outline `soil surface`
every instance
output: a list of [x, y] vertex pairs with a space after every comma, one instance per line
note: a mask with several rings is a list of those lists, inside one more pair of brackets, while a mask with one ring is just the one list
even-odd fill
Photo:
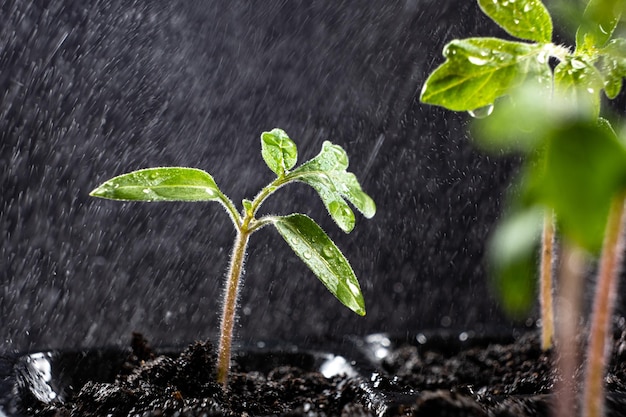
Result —
[[[132, 354], [125, 360], [115, 379], [107, 382], [88, 381], [63, 403], [46, 404], [23, 394], [22, 407], [26, 415], [41, 417], [65, 417], [244, 416], [379, 416], [383, 417], [418, 416], [512, 417], [549, 416], [553, 397], [551, 392], [558, 375], [554, 369], [555, 353], [541, 351], [537, 332], [528, 332], [507, 342], [496, 343], [480, 338], [454, 343], [442, 339], [437, 342], [418, 337], [402, 343], [392, 341], [382, 359], [366, 364], [361, 358], [352, 363], [362, 377], [339, 376], [327, 378], [315, 370], [315, 366], [296, 354], [291, 358], [282, 353], [280, 358], [269, 355], [241, 354], [236, 358], [228, 389], [224, 392], [214, 379], [215, 352], [209, 342], [195, 343], [178, 355], [156, 355], [139, 334], [134, 336]], [[613, 356], [607, 378], [607, 416], [626, 416], [626, 320], [620, 319], [615, 323]], [[355, 344], [364, 351], [368, 349], [367, 342]]]

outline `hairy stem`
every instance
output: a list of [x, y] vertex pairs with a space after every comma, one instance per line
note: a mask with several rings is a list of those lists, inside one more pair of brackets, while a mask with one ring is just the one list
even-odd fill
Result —
[[238, 229], [236, 238], [231, 257], [223, 304], [220, 331], [220, 336], [218, 353], [217, 374], [217, 381], [226, 389], [228, 385], [228, 377], [230, 365], [231, 353], [234, 324], [236, 320], [236, 313], [240, 279], [242, 275], [248, 240], [250, 235], [250, 231]]
[[614, 308], [618, 279], [621, 269], [624, 241], [624, 220], [625, 215], [624, 204], [624, 194], [619, 194], [612, 201], [605, 233], [605, 238], [598, 273], [598, 278], [594, 298], [590, 332], [587, 353], [585, 379], [585, 391], [583, 399], [583, 417], [602, 417], [604, 410], [604, 374], [611, 351], [611, 344], [609, 339], [611, 324], [611, 318]]
[[575, 415], [577, 397], [575, 389], [575, 373], [579, 363], [579, 354], [577, 340], [577, 335], [579, 331], [579, 320], [581, 313], [581, 305], [583, 278], [584, 255], [581, 250], [565, 242], [562, 249], [561, 259], [559, 272], [556, 332], [557, 365], [561, 378], [557, 381], [555, 389], [555, 417], [571, 417]]
[[554, 250], [554, 222], [552, 210], [546, 210], [544, 217], [542, 240], [540, 280], [540, 291], [541, 321], [542, 325], [541, 329], [542, 349], [545, 351], [551, 348], [554, 336], [553, 286], [552, 269]]

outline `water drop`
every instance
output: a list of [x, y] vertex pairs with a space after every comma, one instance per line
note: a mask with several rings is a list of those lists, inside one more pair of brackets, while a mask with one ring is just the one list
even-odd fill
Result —
[[486, 59], [480, 57], [472, 56], [468, 56], [468, 60], [471, 61], [469, 62], [475, 65], [480, 66], [487, 64], [489, 61]]
[[587, 88], [587, 92], [591, 94], [594, 94], [595, 92], [596, 91], [592, 88]]
[[205, 187], [205, 191], [207, 195], [211, 198], [215, 197], [216, 195], [215, 190], [211, 189], [213, 188]]
[[360, 290], [358, 286], [353, 283], [349, 281], [347, 281], [347, 284], [351, 292], [356, 295], [360, 293]]
[[327, 257], [332, 257], [334, 256], [334, 252], [332, 246], [325, 246], [323, 249], [323, 254]]
[[577, 70], [585, 68], [586, 66], [584, 62], [577, 59], [572, 59], [571, 62], [572, 68], [577, 69]]
[[520, 21], [519, 19], [513, 19], [513, 21], [515, 25], [519, 25]]
[[307, 251], [304, 251], [302, 255], [303, 255], [304, 258], [308, 260], [311, 259], [312, 255], [311, 252]]
[[485, 106], [472, 110], [468, 111], [468, 114], [472, 117], [478, 119], [482, 119], [487, 117], [492, 114], [494, 108], [493, 104], [488, 104], [490, 105]]
[[150, 194], [151, 190], [147, 188], [145, 188], [141, 191], [143, 191], [143, 193], [148, 194]]
[[526, 3], [524, 6], [523, 10], [526, 14], [527, 13], [532, 9], [532, 5], [530, 3]]
[[545, 53], [541, 53], [537, 55], [537, 60], [540, 64], [544, 64], [547, 62], [548, 58], [547, 54]]

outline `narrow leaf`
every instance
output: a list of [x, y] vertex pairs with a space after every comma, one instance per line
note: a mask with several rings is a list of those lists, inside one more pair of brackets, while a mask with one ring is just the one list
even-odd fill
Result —
[[508, 41], [495, 38], [470, 38], [463, 40], [454, 40], [444, 47], [445, 62], [430, 75], [423, 87], [421, 94], [421, 102], [442, 106], [455, 111], [469, 111], [493, 104], [496, 99], [506, 94], [513, 88], [519, 85], [529, 78], [546, 85], [551, 82], [552, 75], [548, 62], [548, 56], [542, 45]]
[[269, 132], [263, 132], [261, 136], [262, 156], [269, 168], [280, 177], [297, 163], [297, 148], [295, 144], [282, 129], [276, 128]]
[[116, 200], [139, 201], [204, 201], [219, 200], [222, 194], [211, 175], [204, 171], [192, 168], [176, 167], [161, 167], [144, 169], [121, 175], [108, 180], [90, 193], [91, 196]]
[[478, 0], [479, 5], [485, 14], [487, 15], [511, 35], [523, 39], [539, 42], [547, 43], [551, 42], [553, 26], [549, 12], [540, 0]]
[[364, 300], [356, 277], [348, 261], [324, 231], [310, 218], [302, 214], [294, 214], [284, 217], [277, 217], [274, 222], [275, 227], [288, 244], [334, 296], [347, 307], [359, 315], [365, 315]]
[[348, 157], [344, 150], [339, 146], [327, 141], [323, 144], [321, 152], [316, 157], [305, 163], [288, 174], [289, 178], [308, 184], [316, 190], [336, 224], [345, 232], [350, 232], [355, 226], [355, 216], [347, 201], [353, 205], [367, 218], [371, 218], [375, 213], [376, 207], [373, 201], [362, 189], [355, 175], [346, 171], [348, 167]]

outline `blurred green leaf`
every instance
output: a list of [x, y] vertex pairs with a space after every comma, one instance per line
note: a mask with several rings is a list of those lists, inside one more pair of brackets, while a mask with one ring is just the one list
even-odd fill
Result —
[[588, 95], [583, 95], [580, 100], [571, 100], [571, 94], [563, 94], [559, 91], [553, 91], [545, 86], [532, 83], [527, 83], [512, 91], [508, 98], [499, 101], [491, 117], [475, 121], [472, 125], [472, 135], [480, 146], [489, 151], [520, 151], [526, 153], [531, 153], [545, 142], [547, 136], [554, 130], [574, 120], [592, 122], [596, 119], [594, 105]]
[[551, 42], [553, 26], [549, 12], [540, 0], [478, 0], [479, 5], [484, 13], [511, 35], [523, 39], [539, 42], [547, 43]]
[[261, 136], [262, 156], [268, 166], [276, 175], [281, 176], [295, 165], [297, 161], [297, 148], [295, 144], [282, 129], [276, 128], [269, 132], [263, 132]]
[[454, 40], [446, 45], [444, 49], [445, 62], [430, 75], [423, 87], [421, 94], [421, 102], [442, 106], [455, 111], [469, 111], [493, 104], [495, 99], [506, 94], [513, 88], [523, 83], [526, 79], [531, 78], [537, 82], [549, 85], [552, 79], [552, 74], [548, 62], [548, 56], [543, 45], [508, 41], [495, 38], [471, 38], [462, 40]]
[[559, 63], [554, 72], [554, 80], [556, 91], [568, 99], [577, 102], [592, 103], [595, 115], [599, 115], [600, 105], [600, 92], [604, 87], [604, 83], [601, 75], [594, 65], [585, 58], [578, 56], [568, 56], [565, 60]]
[[275, 218], [274, 224], [280, 234], [288, 244], [300, 258], [312, 271], [335, 297], [347, 307], [361, 316], [365, 315], [364, 301], [358, 281], [350, 265], [345, 257], [323, 230], [310, 218], [302, 214], [293, 214], [288, 216]]
[[490, 240], [488, 254], [493, 284], [505, 310], [513, 316], [519, 316], [527, 312], [536, 298], [536, 275], [538, 246], [541, 234], [543, 214], [544, 210], [537, 206], [517, 210], [504, 218], [498, 225]]
[[116, 200], [139, 201], [203, 201], [220, 200], [223, 195], [217, 186], [212, 176], [206, 172], [198, 169], [179, 167], [161, 167], [144, 169], [121, 175], [108, 180], [90, 193], [91, 196]]
[[576, 33], [576, 52], [581, 54], [588, 53], [593, 54], [595, 49], [602, 48], [610, 39], [615, 29], [626, 6], [626, 0], [589, 0], [583, 16], [583, 20]]
[[601, 51], [601, 62], [600, 69], [604, 78], [604, 87], [607, 97], [611, 99], [615, 98], [620, 92], [622, 85], [622, 80], [626, 75], [626, 39], [620, 38], [611, 40]]
[[345, 232], [350, 232], [355, 224], [355, 215], [345, 200], [353, 204], [366, 218], [370, 218], [375, 214], [376, 208], [373, 201], [362, 189], [355, 175], [346, 171], [348, 167], [348, 157], [344, 150], [339, 146], [327, 141], [323, 143], [321, 152], [315, 157], [290, 172], [286, 177], [290, 180], [296, 180], [308, 184], [316, 190], [336, 224]]
[[525, 199], [528, 204], [542, 204], [554, 209], [561, 233], [581, 247], [593, 253], [597, 253], [601, 250], [611, 199], [626, 186], [626, 150], [606, 121], [596, 122], [578, 122], [574, 121], [555, 129], [548, 135], [545, 146], [541, 149], [536, 163], [528, 165], [525, 187]]

